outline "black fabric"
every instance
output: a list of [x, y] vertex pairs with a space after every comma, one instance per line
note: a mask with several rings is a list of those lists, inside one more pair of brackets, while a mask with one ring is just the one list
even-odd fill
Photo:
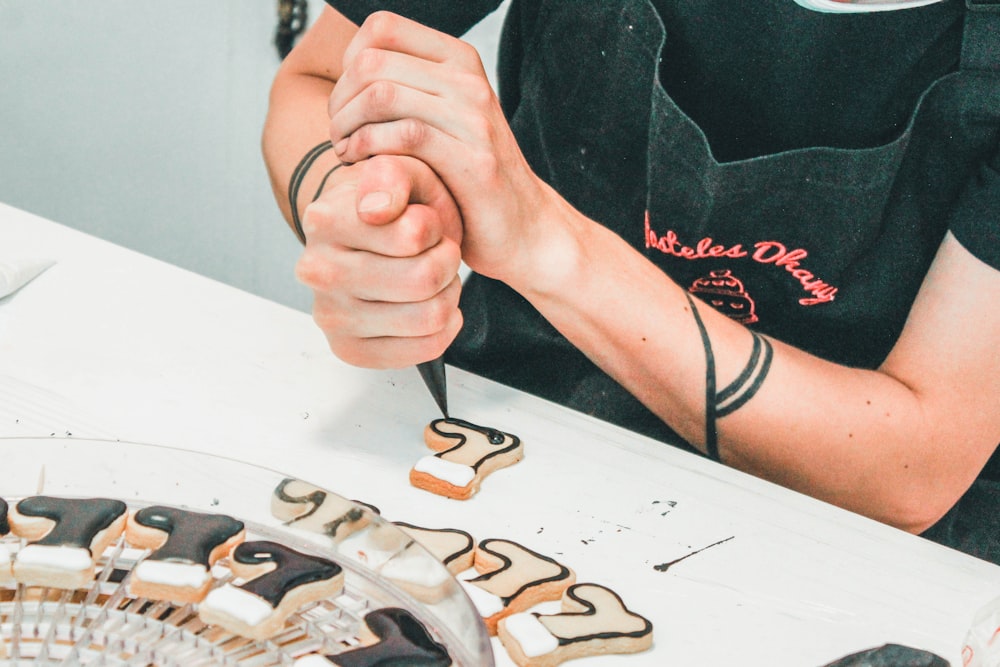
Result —
[[424, 0], [327, 0], [327, 2], [359, 26], [371, 13], [380, 10], [390, 11], [412, 19], [443, 32], [457, 36], [462, 35], [501, 4], [502, 0], [461, 0], [460, 2]]

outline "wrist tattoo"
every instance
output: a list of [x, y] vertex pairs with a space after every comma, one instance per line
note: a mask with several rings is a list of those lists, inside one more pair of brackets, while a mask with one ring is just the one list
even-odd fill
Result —
[[701, 336], [706, 356], [705, 445], [707, 455], [714, 460], [721, 461], [718, 450], [718, 437], [716, 420], [732, 413], [741, 408], [758, 392], [769, 372], [773, 355], [773, 347], [767, 339], [751, 330], [753, 346], [749, 360], [737, 378], [721, 391], [716, 392], [716, 377], [715, 360], [710, 338], [693, 299], [689, 294], [685, 293]]
[[[305, 244], [305, 238], [298, 210], [298, 197], [300, 188], [306, 174], [319, 156], [332, 148], [332, 144], [329, 140], [312, 148], [302, 159], [293, 172], [289, 184], [288, 193], [292, 222], [295, 232], [301, 242]], [[326, 179], [337, 167], [336, 167], [324, 177], [324, 185]]]

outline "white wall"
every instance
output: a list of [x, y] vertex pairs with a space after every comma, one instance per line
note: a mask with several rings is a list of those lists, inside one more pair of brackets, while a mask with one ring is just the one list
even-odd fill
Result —
[[[304, 311], [310, 309], [310, 293], [295, 281], [292, 270], [300, 248], [277, 212], [260, 156], [259, 143], [269, 84], [280, 61], [272, 43], [277, 3], [272, 0], [0, 0], [0, 200]], [[469, 33], [492, 72], [501, 11]], [[310, 16], [318, 15], [324, 2], [309, 0]]]

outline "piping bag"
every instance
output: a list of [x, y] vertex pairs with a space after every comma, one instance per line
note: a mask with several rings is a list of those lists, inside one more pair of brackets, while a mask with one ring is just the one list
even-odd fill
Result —
[[417, 368], [425, 384], [430, 391], [431, 395], [445, 417], [449, 417], [447, 401], [447, 388], [445, 370], [445, 365], [443, 357], [437, 357], [439, 358], [418, 364]]

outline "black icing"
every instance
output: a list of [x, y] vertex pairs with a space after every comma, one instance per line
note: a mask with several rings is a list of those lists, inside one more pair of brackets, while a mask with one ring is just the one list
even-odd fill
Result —
[[253, 541], [240, 544], [233, 552], [232, 559], [236, 562], [248, 565], [256, 565], [264, 563], [274, 563], [276, 568], [237, 587], [263, 599], [276, 609], [288, 593], [296, 588], [312, 583], [332, 579], [342, 572], [341, 566], [329, 560], [301, 553], [289, 547], [270, 541]]
[[134, 517], [137, 524], [168, 533], [168, 537], [164, 544], [149, 556], [149, 560], [196, 563], [209, 567], [211, 552], [216, 548], [239, 533], [244, 529], [244, 523], [226, 515], [200, 513], [163, 506], [151, 506], [138, 511]]
[[368, 613], [364, 620], [370, 631], [380, 639], [378, 643], [351, 650], [335, 655], [326, 656], [328, 660], [341, 667], [448, 667], [452, 662], [446, 648], [432, 638], [424, 626], [409, 612], [400, 608], [383, 608]]
[[504, 607], [508, 606], [511, 602], [529, 588], [545, 583], [561, 581], [570, 577], [571, 573], [567, 567], [551, 558], [538, 553], [519, 544], [508, 540], [494, 539], [487, 539], [480, 542], [479, 549], [495, 556], [501, 560], [503, 564], [497, 569], [469, 580], [470, 583], [486, 581], [511, 568], [513, 564], [509, 557], [490, 548], [490, 544], [496, 542], [513, 544], [530, 554], [539, 559], [559, 567], [559, 572], [553, 576], [527, 582], [510, 595], [501, 597]]
[[[616, 598], [622, 609], [627, 615], [634, 617], [643, 621], [643, 628], [639, 630], [630, 632], [620, 632], [612, 631], [595, 633], [587, 635], [582, 635], [570, 638], [557, 636], [558, 644], [562, 646], [595, 640], [615, 639], [620, 637], [641, 638], [652, 632], [652, 625], [649, 620], [627, 609], [620, 597], [613, 591], [597, 584], [577, 584], [567, 589], [566, 595], [587, 608], [582, 612], [578, 612], [568, 615], [585, 616], [594, 616], [597, 612], [596, 606], [589, 600], [579, 595], [579, 591], [588, 587], [602, 588]], [[535, 613], [536, 618], [541, 614]]]
[[94, 539], [101, 531], [106, 529], [127, 512], [127, 506], [122, 501], [102, 498], [81, 499], [59, 498], [44, 496], [36, 496], [23, 499], [16, 504], [17, 511], [24, 516], [45, 518], [54, 522], [52, 529], [42, 538], [33, 543], [44, 546], [63, 546], [85, 548], [89, 550]]
[[0, 536], [7, 535], [10, 531], [10, 527], [8, 517], [8, 504], [4, 499], [0, 498]]
[[507, 433], [488, 427], [481, 426], [456, 418], [442, 418], [431, 422], [431, 429], [437, 434], [447, 438], [458, 440], [458, 444], [454, 447], [439, 453], [434, 456], [442, 457], [449, 452], [461, 447], [467, 440], [465, 434], [441, 430], [440, 424], [447, 424], [461, 427], [484, 434], [491, 445], [502, 445], [509, 436], [512, 444], [492, 452], [472, 466], [475, 471], [487, 460], [514, 450], [520, 446], [520, 439], [515, 435]]

